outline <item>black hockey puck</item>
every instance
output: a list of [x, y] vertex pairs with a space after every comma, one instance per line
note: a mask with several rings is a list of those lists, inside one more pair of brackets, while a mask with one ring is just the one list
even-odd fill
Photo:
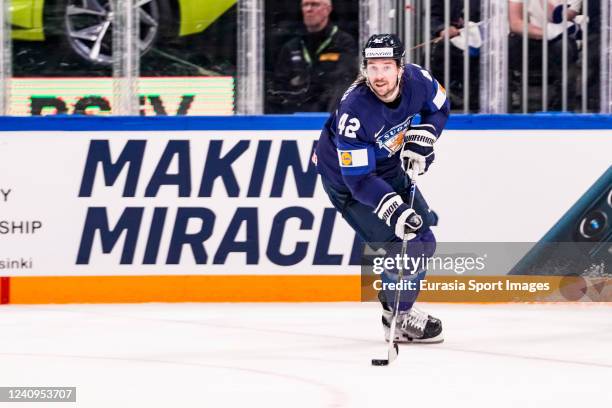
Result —
[[387, 359], [373, 359], [372, 358], [371, 363], [373, 366], [386, 366], [389, 364], [389, 360]]

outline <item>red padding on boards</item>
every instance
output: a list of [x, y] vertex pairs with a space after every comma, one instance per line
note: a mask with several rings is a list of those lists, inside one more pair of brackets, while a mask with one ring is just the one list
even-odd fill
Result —
[[8, 304], [10, 299], [10, 278], [8, 277], [0, 277], [0, 304]]

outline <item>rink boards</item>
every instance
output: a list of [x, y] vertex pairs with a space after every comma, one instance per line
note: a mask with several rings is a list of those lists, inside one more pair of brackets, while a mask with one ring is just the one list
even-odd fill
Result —
[[[294, 117], [164, 118], [80, 118], [43, 121], [16, 118], [0, 120], [0, 279], [1, 303], [192, 301], [351, 301], [360, 299], [359, 244], [353, 232], [331, 206], [321, 186], [311, 156], [324, 116], [298, 116]], [[442, 220], [435, 231], [439, 242], [536, 242], [610, 165], [612, 121], [609, 117], [552, 115], [538, 118], [476, 116], [454, 117], [436, 147], [436, 161], [419, 186]], [[442, 281], [458, 277], [432, 277]]]

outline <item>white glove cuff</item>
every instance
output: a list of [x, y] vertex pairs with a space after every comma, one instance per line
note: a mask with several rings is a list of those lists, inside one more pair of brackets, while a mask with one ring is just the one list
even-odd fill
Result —
[[421, 125], [415, 125], [410, 127], [407, 131], [405, 137], [405, 142], [410, 142], [418, 144], [422, 146], [432, 146], [437, 140], [436, 130], [434, 126], [427, 124]]
[[[395, 235], [403, 240], [406, 233], [406, 227], [405, 225], [407, 220], [411, 215], [415, 213], [413, 209], [408, 209], [399, 215], [395, 227]], [[408, 238], [409, 241], [412, 238]]]
[[394, 213], [400, 206], [403, 202], [400, 196], [396, 193], [387, 193], [381, 200], [375, 210], [376, 215], [389, 226], [391, 217]]

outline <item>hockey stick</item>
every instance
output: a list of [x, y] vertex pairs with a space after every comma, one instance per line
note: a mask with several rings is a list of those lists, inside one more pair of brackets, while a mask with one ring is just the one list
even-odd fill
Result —
[[[390, 325], [390, 331], [388, 353], [388, 359], [372, 359], [371, 364], [375, 366], [387, 366], [397, 358], [399, 351], [398, 345], [395, 340], [395, 334], [397, 318], [399, 313], [399, 307], [402, 283], [403, 279], [404, 260], [407, 250], [408, 244], [407, 233], [405, 233], [402, 243], [401, 256], [401, 261], [398, 270], [398, 284], [396, 287], [394, 305], [392, 317]], [[414, 168], [410, 178], [409, 201], [409, 205], [411, 209], [413, 208], [416, 186], [416, 179], [418, 172]]]

